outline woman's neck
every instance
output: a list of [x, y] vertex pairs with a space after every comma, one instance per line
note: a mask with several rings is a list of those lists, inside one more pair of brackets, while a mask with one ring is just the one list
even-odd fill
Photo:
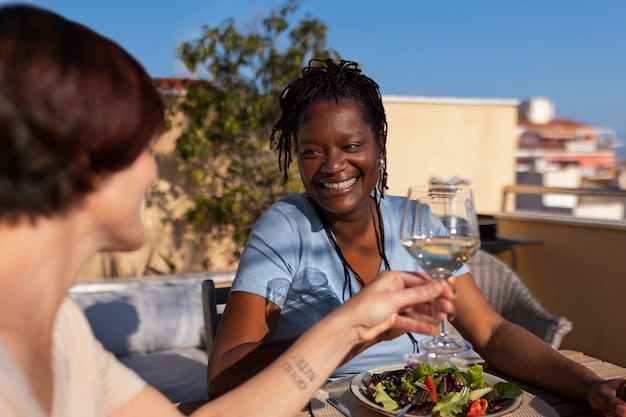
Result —
[[28, 323], [50, 320], [75, 278], [83, 264], [94, 252], [95, 247], [86, 236], [80, 233], [73, 216], [69, 215], [64, 217], [46, 218], [39, 218], [34, 223], [25, 218], [14, 224], [0, 223], [0, 280], [0, 326], [9, 325], [13, 317], [29, 317]]

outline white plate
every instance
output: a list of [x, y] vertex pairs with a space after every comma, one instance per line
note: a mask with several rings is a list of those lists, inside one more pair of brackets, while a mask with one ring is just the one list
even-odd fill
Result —
[[[380, 405], [371, 400], [364, 392], [366, 390], [364, 381], [372, 377], [370, 375], [390, 371], [404, 369], [405, 364], [396, 364], [372, 369], [368, 371], [361, 372], [352, 379], [350, 387], [351, 391], [359, 401], [369, 408], [389, 416], [395, 416], [396, 413], [385, 409]], [[496, 417], [505, 415], [510, 413], [517, 409], [522, 404], [522, 396], [519, 396], [511, 402], [509, 406], [495, 413], [488, 414], [489, 417]], [[507, 382], [503, 379], [485, 372], [483, 375], [487, 385], [492, 386], [499, 382]], [[459, 366], [460, 371], [468, 367]], [[416, 415], [407, 412], [407, 416]]]

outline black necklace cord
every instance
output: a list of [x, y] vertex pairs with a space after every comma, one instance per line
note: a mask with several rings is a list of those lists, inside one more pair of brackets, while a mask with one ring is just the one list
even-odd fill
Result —
[[415, 354], [419, 353], [418, 341], [417, 341], [412, 333], [408, 332], [404, 333], [408, 336], [413, 346], [413, 352], [411, 352]]
[[[361, 288], [365, 286], [364, 282], [357, 272], [350, 265], [345, 258], [338, 243], [335, 238], [329, 225], [321, 215], [315, 204], [313, 205], [318, 213], [318, 216], [325, 230], [327, 236], [331, 244], [342, 263], [344, 274], [344, 294], [347, 287], [350, 296], [354, 295], [350, 273], [354, 276]], [[374, 191], [375, 195], [374, 199], [375, 203], [376, 214], [378, 225], [378, 230], [375, 229], [378, 250], [384, 264], [386, 270], [391, 270], [390, 264], [386, 255], [384, 240], [384, 225], [380, 205], [380, 198], [376, 198], [379, 194]], [[406, 334], [409, 338], [413, 347], [413, 353], [419, 353], [418, 343], [412, 333], [408, 332]]]
[[[313, 205], [318, 212], [318, 216], [325, 230], [327, 236], [333, 248], [341, 261], [344, 272], [345, 282], [344, 289], [347, 288], [351, 297], [354, 293], [350, 277], [351, 272], [362, 289], [365, 285], [363, 280], [359, 275], [351, 266], [344, 256], [338, 243], [335, 238], [331, 228], [324, 218], [320, 214], [315, 204]], [[373, 220], [377, 222], [378, 226], [375, 230], [378, 251], [384, 264], [386, 270], [390, 270], [390, 264], [386, 255], [384, 240], [384, 227], [379, 199], [375, 198], [374, 197], [376, 213], [372, 213]]]
[[351, 271], [356, 280], [362, 288], [365, 284], [362, 279], [356, 271], [355, 272], [345, 258], [336, 240], [332, 231], [329, 226], [323, 218], [319, 216], [328, 238], [336, 253], [340, 259], [343, 267], [345, 280], [344, 285], [344, 291], [347, 284], [350, 296], [354, 294], [350, 277], [350, 273]]
[[378, 223], [378, 229], [375, 228], [378, 250], [386, 270], [391, 270], [390, 264], [387, 258], [385, 249], [384, 226], [383, 219], [380, 207], [380, 198], [377, 198], [377, 194], [375, 190], [375, 196], [374, 198], [376, 211], [376, 215]]

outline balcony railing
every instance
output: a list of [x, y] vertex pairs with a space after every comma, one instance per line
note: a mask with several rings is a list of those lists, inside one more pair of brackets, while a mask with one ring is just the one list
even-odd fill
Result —
[[588, 221], [610, 222], [626, 225], [626, 190], [615, 188], [568, 188], [548, 187], [533, 185], [518, 184], [505, 186], [502, 191], [501, 214], [530, 214], [544, 216], [565, 218]]

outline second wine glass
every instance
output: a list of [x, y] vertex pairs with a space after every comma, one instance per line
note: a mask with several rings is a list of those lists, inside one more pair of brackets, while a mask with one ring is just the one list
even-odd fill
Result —
[[[402, 245], [413, 257], [421, 268], [435, 280], [444, 280], [453, 276], [480, 247], [480, 239], [477, 218], [475, 212], [472, 191], [468, 186], [446, 185], [428, 185], [409, 188], [402, 219], [400, 235]], [[471, 344], [464, 339], [450, 336], [448, 330], [448, 322], [446, 317], [441, 324], [441, 331], [439, 335], [422, 340], [420, 346], [429, 358], [459, 356], [472, 350]]]

